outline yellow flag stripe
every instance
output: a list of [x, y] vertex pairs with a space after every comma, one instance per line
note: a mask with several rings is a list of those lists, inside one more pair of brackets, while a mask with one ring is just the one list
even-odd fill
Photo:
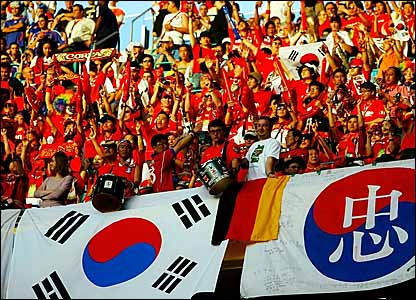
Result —
[[281, 205], [283, 193], [290, 176], [283, 176], [276, 178], [268, 178], [265, 183], [261, 194], [255, 222], [250, 241], [265, 241], [277, 239], [279, 228], [279, 222], [281, 211]]

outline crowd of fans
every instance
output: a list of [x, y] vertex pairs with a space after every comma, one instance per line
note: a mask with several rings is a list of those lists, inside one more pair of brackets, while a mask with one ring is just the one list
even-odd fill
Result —
[[[354, 166], [414, 157], [415, 75], [415, 25], [414, 2], [407, 1], [301, 1], [301, 13], [297, 18], [293, 11], [294, 1], [285, 1], [283, 16], [272, 15], [271, 1], [253, 1], [254, 17], [244, 18], [237, 1], [155, 1], [153, 43], [146, 49], [141, 43], [131, 42], [126, 50], [120, 51], [119, 27], [123, 25], [125, 12], [117, 6], [117, 1], [88, 1], [87, 8], [73, 1], [65, 1], [65, 8], [56, 11], [56, 1], [1, 1], [1, 140], [1, 199], [5, 207], [27, 208], [26, 198], [39, 197], [49, 206], [90, 201], [98, 176], [110, 173], [124, 178], [127, 196], [189, 188], [202, 185], [197, 176], [203, 162], [218, 156], [225, 160], [234, 180], [245, 181], [245, 170], [238, 165], [257, 138], [255, 124], [266, 116], [272, 121], [271, 136], [281, 145], [280, 156], [272, 175], [318, 172], [324, 169]], [[299, 61], [295, 73], [279, 53], [284, 47], [321, 43], [319, 50], [325, 55], [321, 61]]]

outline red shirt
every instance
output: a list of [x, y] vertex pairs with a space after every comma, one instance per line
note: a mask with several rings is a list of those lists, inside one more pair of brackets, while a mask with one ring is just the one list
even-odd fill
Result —
[[308, 87], [309, 85], [302, 80], [294, 80], [290, 82], [290, 89], [293, 90], [296, 95], [296, 104], [297, 112], [298, 114], [302, 114], [306, 112], [303, 106], [303, 101], [306, 95], [307, 95]]
[[[207, 148], [202, 154], [201, 161], [201, 165], [206, 162], [213, 159], [218, 157], [222, 157], [222, 153], [224, 146], [224, 144], [223, 144], [216, 146], [212, 145]], [[234, 158], [239, 159], [241, 155], [234, 149], [237, 149], [237, 145], [233, 142], [229, 142], [227, 146], [226, 153], [226, 164], [229, 170], [230, 168], [231, 170], [231, 163]]]
[[364, 128], [358, 132], [354, 132], [348, 133], [343, 135], [337, 146], [338, 157], [361, 157], [365, 155], [365, 146], [366, 136]]
[[270, 99], [272, 95], [271, 91], [258, 90], [260, 91], [253, 93], [254, 97], [255, 106], [256, 106], [259, 116], [267, 114], [268, 108], [269, 110], [269, 105]]
[[[385, 118], [386, 114], [384, 107], [384, 103], [382, 101], [378, 100], [372, 100], [370, 103], [366, 102], [362, 102], [360, 106], [363, 117], [366, 124], [367, 125], [375, 120], [379, 118]], [[357, 108], [355, 107], [352, 112], [353, 115], [357, 115]]]
[[377, 19], [377, 33], [374, 32], [374, 15], [369, 17], [369, 21], [372, 23], [371, 28], [370, 37], [373, 38], [381, 37], [385, 37], [382, 30], [384, 23], [392, 21], [391, 20], [391, 18], [389, 14], [385, 13], [383, 14], [378, 16]]
[[255, 58], [257, 66], [261, 66], [261, 68], [259, 68], [259, 72], [260, 72], [263, 78], [267, 78], [269, 74], [273, 71], [274, 71], [274, 64], [273, 64], [275, 57], [274, 55], [270, 55], [260, 50], [258, 50], [256, 55]]
[[193, 58], [193, 71], [192, 69], [193, 74], [202, 72], [201, 68], [200, 70], [200, 65], [198, 62], [198, 58], [209, 58], [214, 59], [215, 57], [215, 51], [209, 48], [206, 48], [202, 47], [198, 44], [197, 44], [192, 48]]
[[153, 171], [155, 176], [155, 180], [153, 183], [153, 188], [154, 192], [159, 192], [170, 191], [174, 190], [173, 175], [173, 163], [172, 161], [176, 154], [173, 149], [169, 148], [161, 153], [152, 155], [153, 161]]

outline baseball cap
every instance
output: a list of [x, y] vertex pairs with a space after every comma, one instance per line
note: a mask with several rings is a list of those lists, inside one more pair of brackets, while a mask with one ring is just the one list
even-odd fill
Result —
[[257, 139], [257, 135], [255, 131], [253, 130], [247, 130], [245, 134], [244, 135], [244, 139], [253, 138], [253, 139]]
[[350, 62], [350, 64], [349, 62], [350, 67], [361, 67], [363, 66], [363, 62], [362, 60], [357, 58], [353, 58]]
[[20, 1], [14, 1], [10, 3], [10, 8], [20, 8], [21, 4], [20, 5]]
[[261, 84], [262, 80], [262, 75], [258, 72], [253, 72], [249, 74], [248, 77], [250, 77], [254, 78], [257, 82], [259, 84]]
[[225, 37], [224, 39], [223, 37], [221, 44], [227, 43], [231, 43], [231, 39], [229, 37]]
[[109, 140], [105, 141], [101, 143], [102, 147], [109, 148], [117, 148], [117, 142], [113, 140]]

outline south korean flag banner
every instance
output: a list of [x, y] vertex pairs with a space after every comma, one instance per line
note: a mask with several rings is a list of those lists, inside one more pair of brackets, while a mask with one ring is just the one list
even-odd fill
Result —
[[[188, 298], [199, 292], [214, 292], [215, 286], [227, 243], [223, 242], [220, 246], [212, 246], [210, 242], [217, 209], [218, 200], [208, 194], [207, 190], [203, 187], [181, 191], [156, 194], [130, 198], [126, 202], [139, 203], [143, 199], [144, 205], [136, 204], [117, 212], [101, 213], [92, 206], [91, 202], [60, 207], [27, 209], [16, 230], [14, 249], [12, 256], [8, 281], [2, 288], [6, 289], [6, 298], [54, 299], [59, 298]], [[151, 197], [156, 205], [151, 205], [149, 201]]]
[[296, 69], [302, 65], [307, 65], [315, 69], [316, 74], [321, 74], [322, 62], [325, 56], [325, 54], [322, 49], [322, 42], [317, 42], [303, 45], [289, 46], [281, 47], [279, 51], [279, 56], [281, 60], [286, 66], [295, 79], [300, 79]]

